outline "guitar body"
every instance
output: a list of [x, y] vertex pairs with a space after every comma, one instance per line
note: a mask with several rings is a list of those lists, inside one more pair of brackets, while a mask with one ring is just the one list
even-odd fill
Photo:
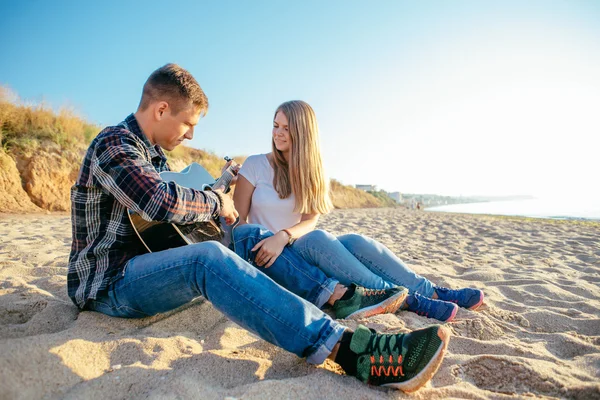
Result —
[[159, 174], [164, 181], [173, 181], [181, 186], [201, 191], [211, 187], [209, 186], [215, 182], [215, 178], [211, 175], [199, 164], [194, 162], [179, 172], [166, 171]]
[[[226, 233], [222, 228], [221, 220], [203, 222], [181, 225], [156, 221], [148, 221], [144, 219], [136, 212], [129, 210], [128, 215], [134, 230], [148, 252], [156, 252], [195, 243], [211, 240], [222, 241]], [[173, 181], [179, 185], [198, 190], [210, 190], [212, 185], [216, 187], [224, 185], [224, 189], [228, 188], [231, 178], [238, 172], [232, 172], [229, 167], [217, 182], [202, 166], [196, 163], [192, 163], [179, 173], [168, 171], [160, 173], [161, 178], [166, 181]]]

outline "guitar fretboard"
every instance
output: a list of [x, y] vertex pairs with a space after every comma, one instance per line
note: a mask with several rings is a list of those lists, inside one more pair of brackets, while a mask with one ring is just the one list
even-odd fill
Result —
[[238, 173], [234, 171], [232, 167], [228, 167], [225, 171], [221, 177], [212, 185], [212, 189], [215, 190], [221, 187], [223, 191], [227, 191], [231, 182], [232, 181], [234, 176]]

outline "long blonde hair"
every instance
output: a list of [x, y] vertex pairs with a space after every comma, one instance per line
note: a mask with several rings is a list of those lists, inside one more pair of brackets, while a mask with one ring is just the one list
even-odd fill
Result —
[[279, 111], [287, 117], [291, 143], [290, 159], [289, 166], [282, 153], [277, 149], [272, 139], [272, 150], [274, 157], [274, 176], [273, 185], [281, 199], [288, 198], [292, 192], [295, 196], [295, 205], [294, 212], [305, 214], [326, 214], [333, 208], [329, 193], [329, 186], [324, 173], [320, 149], [318, 125], [314, 111], [310, 105], [303, 101], [296, 100], [286, 102], [280, 105], [275, 112], [275, 117]]

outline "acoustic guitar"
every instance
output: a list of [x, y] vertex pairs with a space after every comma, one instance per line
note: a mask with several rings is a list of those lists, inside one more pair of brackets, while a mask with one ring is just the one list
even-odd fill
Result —
[[[231, 230], [220, 218], [213, 220], [188, 224], [179, 224], [157, 221], [146, 221], [136, 211], [128, 210], [129, 219], [134, 230], [148, 252], [155, 252], [209, 240], [223, 241], [224, 237], [230, 234]], [[232, 180], [237, 174], [237, 169], [233, 164], [226, 169], [220, 178], [216, 180], [198, 163], [192, 163], [179, 173], [168, 171], [160, 173], [161, 178], [166, 181], [172, 181], [181, 186], [202, 191], [217, 189], [222, 189], [225, 193], [229, 188]], [[226, 162], [231, 160], [225, 157]]]

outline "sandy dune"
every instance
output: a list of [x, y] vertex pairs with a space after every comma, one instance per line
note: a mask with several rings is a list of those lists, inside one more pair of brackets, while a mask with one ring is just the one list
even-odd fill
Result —
[[[517, 219], [423, 213], [386, 209], [336, 211], [322, 220], [320, 227], [337, 234], [356, 232], [367, 234], [383, 242], [418, 272], [444, 286], [475, 286], [485, 289], [486, 302], [477, 312], [460, 310], [455, 321], [448, 325], [453, 333], [447, 357], [431, 383], [411, 396], [392, 390], [369, 387], [350, 377], [344, 376], [332, 362], [316, 368], [239, 328], [201, 299], [175, 312], [139, 320], [116, 319], [92, 312], [79, 313], [66, 294], [66, 264], [70, 243], [70, 220], [68, 215], [0, 215], [0, 399], [37, 398], [152, 398], [314, 398], [348, 399], [417, 398], [504, 398], [515, 397], [600, 399], [600, 225]], [[404, 331], [427, 326], [435, 321], [403, 311], [397, 315], [376, 316], [362, 322], [381, 331]]]

